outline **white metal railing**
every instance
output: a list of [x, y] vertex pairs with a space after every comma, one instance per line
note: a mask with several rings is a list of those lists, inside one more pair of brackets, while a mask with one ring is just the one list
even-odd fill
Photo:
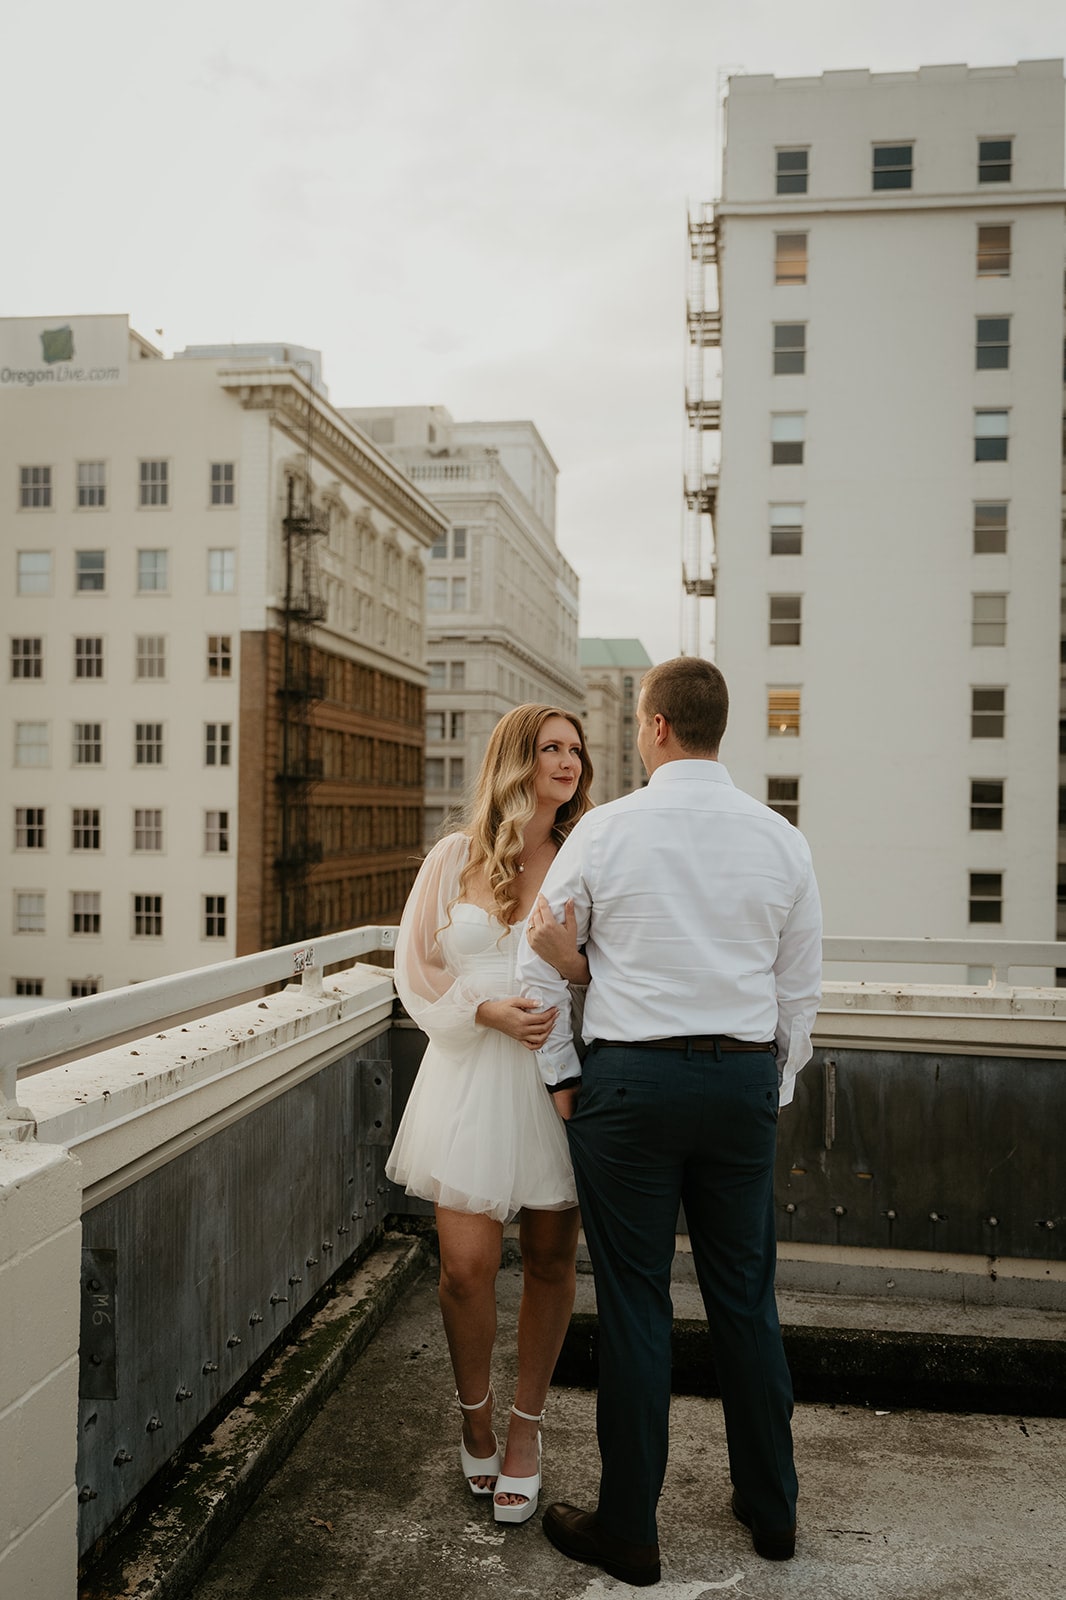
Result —
[[1011, 968], [1066, 968], [1066, 943], [1058, 942], [948, 939], [938, 938], [826, 937], [823, 941], [823, 961], [872, 964], [947, 965], [991, 967], [995, 984], [1005, 982]]
[[321, 993], [323, 969], [380, 950], [395, 949], [397, 926], [357, 928], [112, 990], [0, 1020], [0, 1116], [24, 1121], [28, 1114], [17, 1105], [17, 1071], [140, 1029], [155, 1029], [181, 1014], [221, 1009], [239, 996], [298, 976], [310, 994]]

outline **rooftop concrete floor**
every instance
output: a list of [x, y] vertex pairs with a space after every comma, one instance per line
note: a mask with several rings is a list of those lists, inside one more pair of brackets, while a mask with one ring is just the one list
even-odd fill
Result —
[[[729, 1511], [729, 1487], [720, 1404], [713, 1400], [674, 1397], [670, 1465], [659, 1511], [664, 1580], [653, 1592], [663, 1600], [712, 1600], [719, 1594], [766, 1600], [1062, 1600], [1066, 1593], [1066, 1419], [897, 1411], [814, 1404], [798, 1406], [794, 1423], [801, 1495], [797, 1557], [784, 1565], [762, 1561]], [[188, 1596], [188, 1600], [453, 1600], [517, 1600], [602, 1600], [629, 1587], [562, 1557], [545, 1541], [537, 1517], [518, 1529], [496, 1527], [488, 1500], [475, 1500], [465, 1489], [458, 1463], [459, 1422], [431, 1267], [410, 1287]], [[592, 1505], [597, 1481], [593, 1392], [556, 1388], [548, 1398], [542, 1507], [557, 1497]], [[500, 1333], [494, 1383], [504, 1397], [514, 1376], [513, 1341], [521, 1268], [508, 1264], [499, 1275]], [[579, 1309], [591, 1310], [591, 1283], [580, 1280]]]

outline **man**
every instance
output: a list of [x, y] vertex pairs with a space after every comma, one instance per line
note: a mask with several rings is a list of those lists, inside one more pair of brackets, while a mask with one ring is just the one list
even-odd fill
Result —
[[600, 1500], [594, 1513], [561, 1503], [547, 1509], [543, 1529], [559, 1550], [632, 1584], [652, 1584], [661, 1577], [655, 1513], [667, 1462], [672, 1312], [670, 1278], [679, 1206], [683, 1202], [721, 1389], [736, 1517], [750, 1529], [755, 1550], [768, 1559], [788, 1559], [794, 1553], [797, 1486], [791, 1436], [792, 1393], [774, 1297], [775, 1244], [773, 1177], [778, 1106], [791, 1101], [795, 1076], [811, 1055], [810, 1035], [820, 994], [821, 912], [808, 846], [791, 824], [735, 787], [717, 757], [729, 704], [719, 669], [699, 658], [677, 658], [646, 673], [637, 709], [637, 746], [650, 780], [645, 788], [586, 814], [565, 841], [544, 883], [550, 912], [574, 917], [591, 973], [582, 1027], [588, 1048], [582, 1069], [572, 1045], [567, 985], [524, 943], [518, 965], [524, 990], [560, 1013], [541, 1058], [542, 1072], [567, 1127], [597, 1295], [600, 1341], [597, 1429], [601, 1460]]

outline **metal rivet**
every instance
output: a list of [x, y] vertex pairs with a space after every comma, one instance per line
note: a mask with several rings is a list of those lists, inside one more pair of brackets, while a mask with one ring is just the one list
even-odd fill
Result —
[[846, 1207], [838, 1205], [833, 1208], [833, 1214], [838, 1217], [841, 1217], [847, 1214]]
[[309, 1268], [318, 1264], [320, 1258], [312, 1257], [308, 1257], [306, 1260], [306, 1266]]
[[347, 1225], [339, 1225], [337, 1229], [337, 1233], [342, 1236], [348, 1234], [350, 1230]]
[[96, 1292], [100, 1291], [102, 1286], [99, 1280], [95, 1278], [88, 1280], [88, 1287], [91, 1291]]
[[262, 1323], [263, 1319], [262, 1315], [258, 1312], [254, 1312], [249, 1319], [249, 1325], [252, 1326]]
[[232, 1334], [227, 1340], [227, 1348], [233, 1348], [240, 1345], [242, 1341], [240, 1337]]
[[132, 1455], [124, 1449], [120, 1449], [115, 1456], [114, 1461], [114, 1466], [122, 1466], [133, 1460]]
[[883, 1213], [887, 1220], [892, 1221], [897, 1220], [898, 1213], [893, 1209], [889, 1209]]
[[331, 1251], [333, 1247], [332, 1241], [326, 1240], [322, 1242], [321, 1249], [326, 1252]]
[[97, 1498], [97, 1492], [86, 1486], [79, 1490], [77, 1498], [79, 1503], [86, 1503]]
[[180, 1403], [185, 1401], [192, 1397], [192, 1391], [188, 1389], [184, 1386], [180, 1386], [175, 1396], [176, 1401]]
[[1049, 1230], [1053, 1230], [1056, 1225], [1055, 1221], [1052, 1219], [1047, 1219], [1045, 1220], [1038, 1220], [1036, 1225], [1041, 1228]]
[[786, 1213], [791, 1214], [795, 1214], [797, 1208], [794, 1202], [788, 1202], [785, 1206]]
[[290, 1286], [298, 1285], [303, 1282], [302, 1276], [294, 1275], [289, 1278], [288, 1282]]
[[929, 1220], [934, 1223], [948, 1220], [946, 1215], [933, 1211], [929, 1213]]
[[288, 1297], [272, 1294], [270, 1297], [270, 1304], [273, 1306], [282, 1303], [288, 1303]]
[[218, 1372], [219, 1368], [217, 1362], [209, 1361], [202, 1366], [202, 1374], [207, 1375]]
[[102, 1365], [102, 1357], [94, 1353], [89, 1356], [89, 1363], [94, 1367], [98, 1367]]
[[146, 1426], [146, 1432], [152, 1433], [161, 1429], [163, 1425], [160, 1418], [156, 1415], [152, 1415], [149, 1419]]
[[998, 1227], [999, 1223], [999, 1218], [993, 1215], [986, 1218], [987, 1225], [991, 1227]]

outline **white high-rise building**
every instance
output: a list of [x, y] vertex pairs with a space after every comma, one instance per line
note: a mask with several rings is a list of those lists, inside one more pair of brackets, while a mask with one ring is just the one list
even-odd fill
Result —
[[[1054, 939], [1056, 930], [1060, 617], [1063, 492], [1064, 83], [1061, 60], [995, 68], [927, 67], [912, 73], [829, 72], [816, 79], [731, 78], [721, 200], [693, 223], [689, 416], [694, 429], [721, 429], [720, 470], [687, 480], [686, 582], [690, 612], [713, 593], [715, 653], [731, 688], [732, 710], [723, 756], [737, 782], [799, 823], [814, 848], [829, 932], [839, 935]], [[720, 405], [703, 398], [719, 336], [722, 378]], [[687, 647], [708, 650], [713, 631], [705, 613]]]
[[477, 772], [489, 735], [501, 715], [515, 705], [535, 701], [577, 711], [585, 695], [578, 665], [578, 578], [556, 544], [555, 493], [557, 467], [531, 421], [456, 422], [444, 407], [345, 408], [342, 413], [398, 464], [452, 524], [429, 549], [426, 585], [427, 665], [425, 799], [426, 843], [436, 840], [450, 811], [462, 803]]

